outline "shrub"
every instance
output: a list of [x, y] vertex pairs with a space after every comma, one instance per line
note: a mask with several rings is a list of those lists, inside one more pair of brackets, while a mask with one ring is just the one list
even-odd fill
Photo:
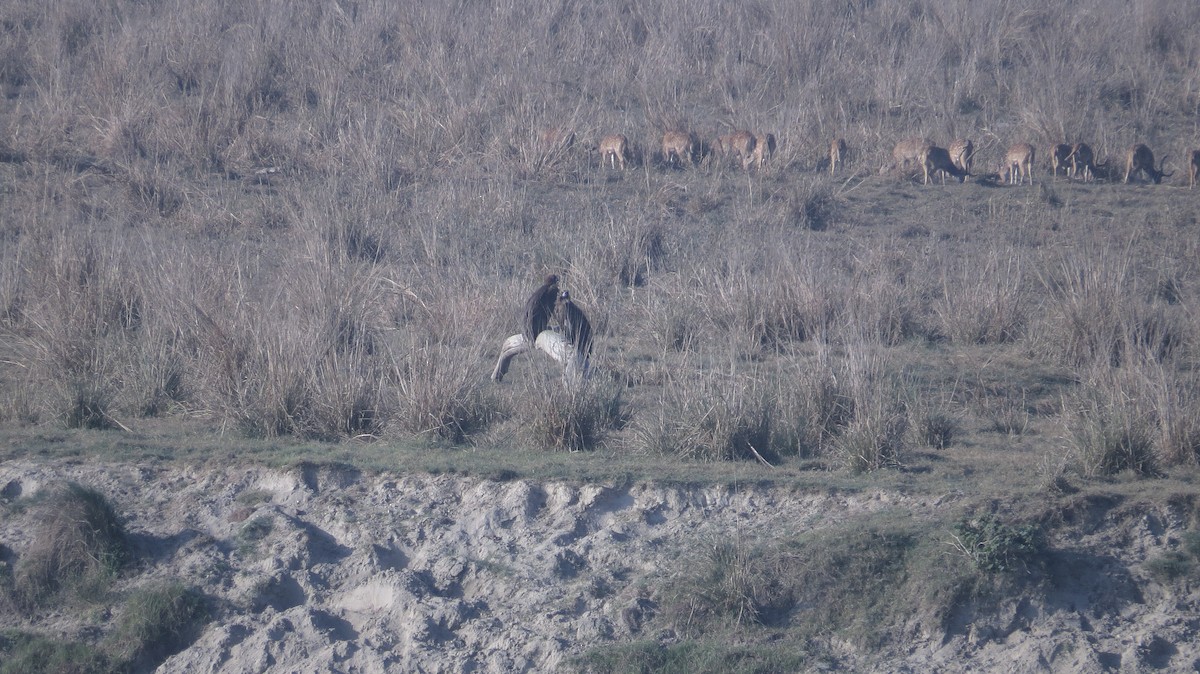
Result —
[[918, 436], [924, 445], [935, 449], [946, 449], [951, 445], [959, 429], [958, 421], [951, 414], [941, 411], [927, 411], [918, 417], [916, 424]]
[[987, 515], [956, 523], [952, 535], [952, 545], [968, 558], [979, 569], [988, 572], [1010, 572], [1018, 569], [1025, 570], [1038, 563], [1045, 547], [1041, 529], [1033, 524], [1019, 526], [1007, 524], [996, 515]]
[[131, 663], [138, 670], [149, 670], [165, 658], [181, 650], [194, 638], [196, 629], [204, 620], [206, 613], [202, 596], [196, 591], [177, 582], [171, 582], [137, 589], [124, 602], [121, 615], [114, 629], [107, 637], [113, 657], [118, 661]]
[[633, 443], [636, 449], [655, 454], [710, 461], [763, 458], [776, 454], [771, 439], [772, 404], [753, 378], [682, 373], [667, 377], [656, 401], [639, 411], [633, 422]]
[[2, 632], [0, 636], [0, 674], [108, 674], [120, 671], [100, 650], [80, 642], [66, 642], [21, 632]]
[[855, 472], [869, 471], [900, 464], [908, 422], [908, 416], [900, 387], [891, 374], [886, 371], [882, 356], [866, 351], [854, 351], [848, 356], [843, 376], [853, 399], [853, 414], [843, 430], [833, 442], [833, 451], [846, 467]]
[[1146, 570], [1154, 578], [1160, 582], [1171, 582], [1191, 575], [1196, 566], [1193, 558], [1181, 551], [1169, 551], [1146, 561]]
[[855, 522], [761, 545], [743, 544], [716, 546], [709, 552], [693, 555], [695, 562], [665, 590], [662, 615], [686, 636], [717, 634], [740, 619], [744, 625], [785, 626], [796, 639], [823, 639], [835, 635], [873, 648], [890, 640], [917, 612], [923, 616], [946, 610], [947, 588], [958, 582], [959, 572], [944, 566], [931, 576], [927, 560], [937, 558], [922, 546], [920, 534], [907, 524], [890, 520], [873, 523]]
[[1025, 296], [1023, 265], [1019, 256], [1009, 251], [1010, 255], [990, 257], [981, 264], [971, 259], [964, 260], [959, 270], [944, 273], [942, 293], [934, 308], [940, 322], [941, 331], [954, 342], [962, 344], [1010, 343], [1022, 335], [1028, 319], [1028, 301]]
[[1154, 475], [1157, 470], [1154, 453], [1154, 442], [1157, 430], [1153, 414], [1139, 405], [1140, 396], [1119, 373], [1099, 372], [1081, 385], [1081, 390], [1074, 395], [1067, 409], [1067, 419], [1071, 442], [1084, 474], [1089, 476], [1108, 475], [1127, 470], [1139, 475]]
[[497, 404], [492, 390], [486, 387], [486, 380], [479, 377], [478, 364], [481, 358], [464, 356], [443, 345], [413, 342], [403, 359], [398, 359], [390, 376], [394, 380], [395, 413], [391, 420], [399, 429], [416, 434], [427, 434], [456, 443], [463, 442], [487, 426], [497, 413]]
[[274, 527], [274, 521], [268, 516], [260, 516], [244, 523], [237, 535], [238, 547], [239, 552], [245, 556], [252, 554], [262, 540], [269, 536]]
[[14, 592], [19, 603], [27, 608], [36, 608], [61, 591], [70, 590], [86, 598], [100, 593], [114, 578], [129, 558], [129, 549], [124, 527], [106, 498], [95, 490], [73, 483], [69, 483], [62, 487], [53, 489], [37, 503], [34, 518], [38, 534], [30, 548], [20, 557], [14, 573]]
[[703, 545], [695, 554], [694, 561], [668, 590], [665, 603], [667, 615], [686, 634], [702, 634], [720, 624], [739, 626], [758, 624], [765, 620], [776, 606], [790, 601], [769, 563], [767, 550], [741, 543], [715, 541]]
[[603, 383], [591, 378], [580, 385], [569, 388], [558, 386], [558, 382], [548, 383], [549, 390], [541, 394], [535, 393], [526, 398], [527, 429], [530, 439], [535, 446], [546, 450], [571, 452], [595, 449], [607, 433], [622, 421], [621, 389], [616, 383]]

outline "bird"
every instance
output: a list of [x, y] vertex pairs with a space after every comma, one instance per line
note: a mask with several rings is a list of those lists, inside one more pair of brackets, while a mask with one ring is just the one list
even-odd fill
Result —
[[564, 290], [559, 294], [554, 307], [554, 317], [566, 338], [574, 347], [577, 354], [585, 357], [590, 355], [592, 347], [592, 329], [589, 321], [581, 308], [573, 302], [568, 291]]
[[526, 304], [524, 322], [522, 328], [522, 334], [529, 343], [533, 344], [540, 333], [548, 328], [554, 311], [559, 292], [558, 283], [560, 278], [554, 274], [546, 276], [544, 283], [533, 292]]

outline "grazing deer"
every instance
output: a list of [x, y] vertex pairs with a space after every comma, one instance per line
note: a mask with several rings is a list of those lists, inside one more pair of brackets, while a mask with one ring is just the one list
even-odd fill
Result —
[[1060, 168], [1068, 178], [1070, 176], [1070, 170], [1069, 163], [1072, 152], [1072, 146], [1067, 144], [1056, 144], [1050, 147], [1049, 152], [1053, 178], [1057, 178]]
[[951, 160], [955, 166], [969, 175], [973, 162], [974, 148], [973, 143], [970, 139], [957, 139], [951, 143], [948, 149]]
[[1102, 166], [1094, 163], [1094, 153], [1091, 147], [1085, 143], [1075, 143], [1069, 156], [1070, 165], [1068, 169], [1068, 176], [1075, 179], [1080, 179], [1086, 182], [1093, 181], [1096, 168]]
[[1197, 185], [1198, 174], [1200, 174], [1200, 150], [1192, 150], [1189, 163], [1189, 188], [1193, 188]]
[[576, 137], [574, 132], [567, 129], [557, 128], [552, 128], [543, 131], [540, 135], [539, 139], [542, 152], [547, 155], [555, 153], [563, 152], [570, 149], [574, 144]]
[[604, 137], [599, 143], [598, 148], [601, 158], [601, 162], [602, 166], [607, 163], [614, 169], [619, 168], [624, 171], [626, 165], [626, 161], [629, 156], [629, 147], [627, 137], [622, 134], [613, 134]]
[[935, 145], [932, 140], [925, 138], [913, 137], [902, 140], [895, 145], [893, 152], [893, 159], [898, 170], [903, 171], [910, 162], [923, 166], [923, 159], [929, 148]]
[[924, 150], [921, 157], [921, 161], [924, 172], [924, 184], [930, 184], [930, 173], [941, 172], [943, 186], [947, 174], [958, 178], [961, 184], [969, 175], [967, 171], [961, 168], [952, 160], [950, 152], [946, 149], [929, 144]]
[[766, 164], [774, 155], [776, 148], [776, 139], [773, 133], [767, 133], [757, 132], [753, 135], [755, 136], [754, 160], [760, 170], [764, 168]]
[[832, 141], [830, 147], [830, 171], [831, 175], [839, 170], [844, 169], [845, 162], [847, 158], [848, 150], [847, 143], [844, 138], [839, 137]]
[[664, 134], [662, 141], [662, 153], [663, 161], [669, 166], [683, 166], [685, 162], [689, 165], [694, 165], [694, 153], [695, 139], [691, 133], [679, 131], [669, 131]]
[[1006, 154], [1001, 173], [1008, 176], [1008, 184], [1022, 184], [1025, 177], [1029, 179], [1030, 186], [1034, 184], [1032, 170], [1035, 159], [1035, 149], [1032, 145], [1025, 143], [1018, 143], [1011, 146]]
[[753, 162], [756, 145], [756, 138], [754, 134], [745, 130], [738, 130], [730, 134], [719, 136], [716, 142], [716, 147], [719, 155], [727, 161], [731, 157], [738, 158], [743, 168], [748, 170]]
[[1127, 152], [1127, 166], [1123, 182], [1127, 184], [1131, 175], [1141, 172], [1148, 176], [1156, 184], [1160, 184], [1163, 178], [1172, 176], [1174, 172], [1166, 174], [1163, 170], [1164, 156], [1157, 170], [1155, 169], [1153, 152], [1145, 145], [1140, 143], [1131, 146]]

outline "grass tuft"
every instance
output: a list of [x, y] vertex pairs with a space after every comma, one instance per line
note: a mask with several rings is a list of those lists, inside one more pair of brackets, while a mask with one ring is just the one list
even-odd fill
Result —
[[112, 506], [104, 496], [97, 491], [74, 483], [69, 483], [39, 496], [35, 506], [35, 526], [38, 533], [33, 544], [21, 556], [15, 568], [13, 590], [18, 604], [30, 610], [47, 608], [60, 593], [69, 592], [86, 599], [102, 594], [131, 557], [125, 530]]
[[131, 663], [134, 669], [149, 669], [186, 647], [195, 637], [207, 614], [202, 595], [177, 581], [136, 589], [123, 603], [121, 615], [115, 627], [106, 637], [113, 660]]

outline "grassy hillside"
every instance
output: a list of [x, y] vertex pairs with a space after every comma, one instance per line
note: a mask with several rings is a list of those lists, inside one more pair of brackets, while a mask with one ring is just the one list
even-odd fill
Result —
[[[1199, 8], [1165, 1], [1074, 5], [905, 2], [608, 4], [228, 3], [212, 2], [11, 2], [0, 13], [0, 205], [0, 422], [7, 430], [76, 428], [144, 432], [166, 428], [328, 441], [354, 437], [408, 445], [603, 450], [609, 455], [750, 461], [864, 470], [932, 461], [927, 450], [993, 451], [1025, 436], [1024, 450], [1057, 473], [1150, 475], [1195, 463], [1200, 437], [1200, 392], [1195, 375], [1196, 193], [1184, 190], [1183, 151], [1200, 144]], [[596, 378], [581, 391], [567, 393], [545, 357], [523, 357], [499, 386], [487, 380], [502, 338], [517, 332], [523, 299], [549, 272], [557, 272], [597, 326]], [[663, 130], [685, 128], [706, 141], [741, 126], [773, 132], [780, 148], [767, 169], [746, 173], [711, 159], [685, 171], [664, 166], [657, 151]], [[1009, 143], [1091, 142], [1108, 168], [1092, 185], [1049, 180], [1043, 155], [1034, 187], [1003, 187], [991, 174]], [[886, 167], [898, 138], [975, 139], [976, 180], [924, 187]], [[1176, 174], [1163, 185], [1118, 185], [1126, 146], [1147, 142]], [[630, 137], [637, 162], [626, 172], [601, 169], [594, 143], [614, 131]], [[821, 160], [836, 135], [850, 141], [848, 170], [830, 177]], [[576, 134], [570, 147], [544, 142], [553, 128]]]

